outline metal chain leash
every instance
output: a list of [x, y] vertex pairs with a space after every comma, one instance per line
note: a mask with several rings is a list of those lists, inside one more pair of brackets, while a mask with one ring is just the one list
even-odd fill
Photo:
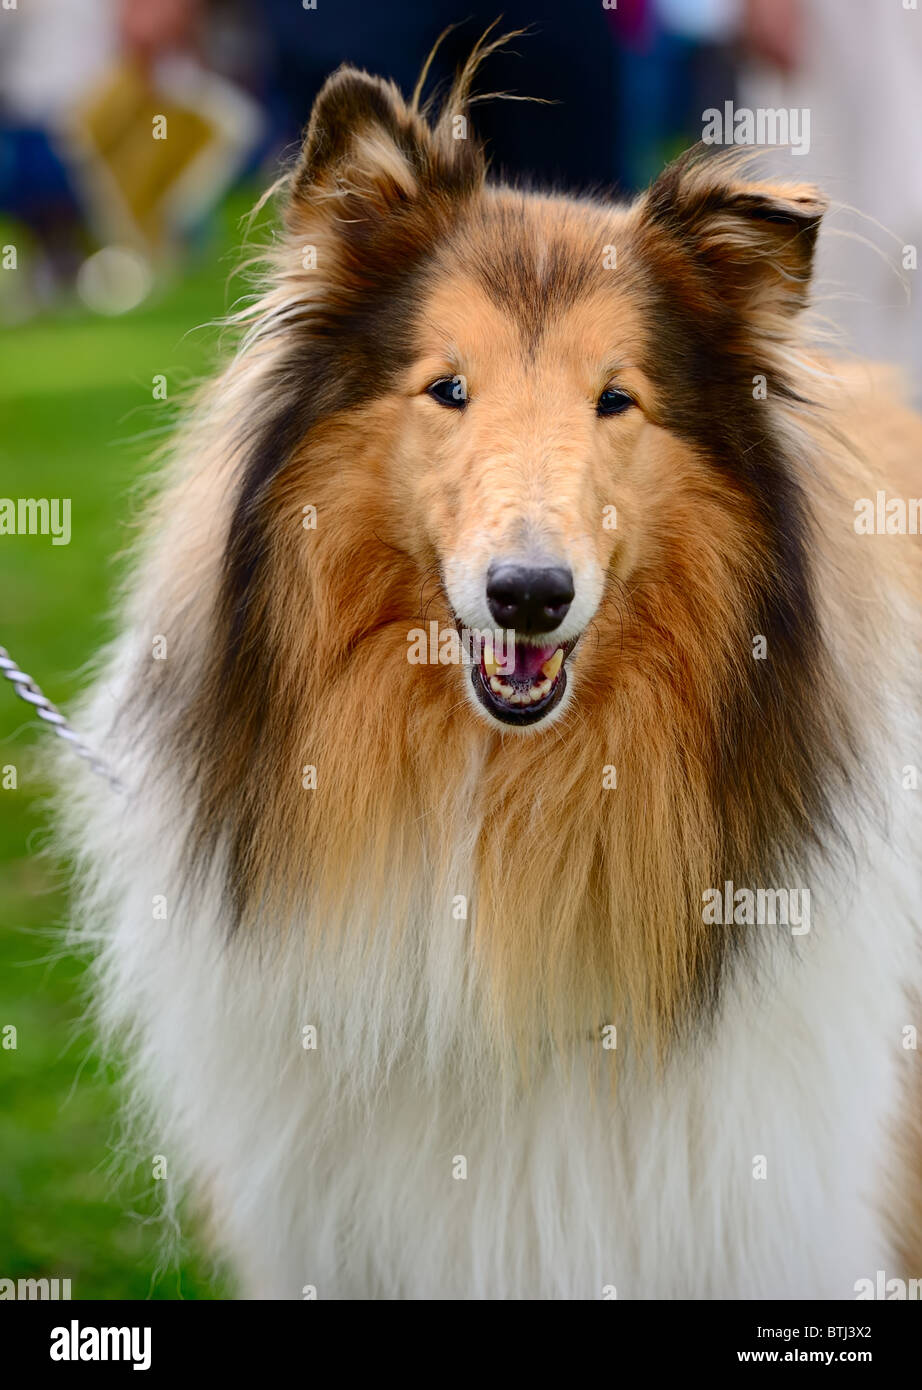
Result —
[[20, 669], [4, 647], [0, 646], [0, 673], [10, 681], [17, 695], [32, 706], [39, 717], [49, 724], [60, 737], [68, 742], [74, 752], [87, 761], [94, 772], [107, 779], [116, 790], [123, 792], [125, 787], [72, 728], [68, 720], [43, 693], [34, 680]]

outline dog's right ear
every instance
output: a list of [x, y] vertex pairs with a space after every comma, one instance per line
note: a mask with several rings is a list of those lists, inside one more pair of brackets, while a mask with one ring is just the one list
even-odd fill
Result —
[[455, 111], [450, 97], [436, 125], [431, 127], [414, 105], [407, 105], [395, 85], [346, 65], [327, 79], [314, 104], [301, 155], [292, 175], [287, 216], [290, 228], [299, 232], [318, 218], [339, 224], [340, 229], [363, 224], [369, 232], [382, 218], [416, 216], [425, 205], [474, 192], [484, 180], [485, 164], [482, 148], [473, 137], [468, 138], [466, 102]]
[[753, 183], [740, 174], [752, 160], [752, 152], [734, 149], [716, 154], [698, 145], [667, 167], [639, 202], [641, 227], [667, 237], [699, 279], [683, 281], [696, 295], [702, 313], [710, 303], [733, 306], [751, 322], [760, 322], [771, 331], [783, 332], [784, 324], [807, 303], [817, 236], [827, 202], [818, 189], [806, 184]]

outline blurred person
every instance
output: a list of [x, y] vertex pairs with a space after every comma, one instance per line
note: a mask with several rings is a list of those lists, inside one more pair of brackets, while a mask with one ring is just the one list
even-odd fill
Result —
[[[8, 321], [28, 316], [57, 297], [63, 286], [69, 286], [89, 246], [73, 171], [59, 137], [64, 116], [91, 87], [115, 55], [117, 43], [108, 0], [73, 0], [65, 7], [53, 0], [34, 0], [28, 7], [0, 13], [0, 213], [23, 229], [17, 276], [3, 278], [0, 311]], [[34, 249], [25, 256], [26, 243]]]
[[[840, 206], [832, 215], [833, 227], [819, 241], [817, 300], [844, 335], [843, 345], [859, 355], [909, 366], [915, 398], [922, 399], [922, 314], [918, 263], [922, 245], [922, 12], [899, 4], [882, 5], [873, 0], [852, 0], [846, 12], [839, 0], [747, 0], [741, 17], [747, 57], [741, 77], [741, 102], [749, 107], [809, 109], [811, 120], [810, 149], [797, 160], [797, 176], [820, 183]], [[790, 158], [781, 156], [790, 175]]]
[[76, 285], [83, 301], [101, 312], [122, 312], [141, 301], [154, 281], [154, 270], [186, 246], [257, 148], [262, 121], [257, 106], [240, 87], [215, 72], [208, 41], [220, 9], [199, 0], [80, 0], [66, 9], [56, 0], [40, 0], [26, 11], [4, 15], [5, 43], [0, 60], [0, 211], [22, 226], [35, 249], [22, 260], [23, 273], [4, 284], [6, 318], [20, 318]]

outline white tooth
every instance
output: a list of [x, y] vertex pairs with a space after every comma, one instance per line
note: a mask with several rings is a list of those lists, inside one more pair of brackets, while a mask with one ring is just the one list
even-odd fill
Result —
[[509, 700], [513, 695], [514, 691], [514, 687], [503, 682], [498, 681], [494, 676], [491, 681], [491, 685], [496, 680], [496, 684], [494, 687], [503, 698]]
[[496, 693], [500, 693], [501, 685], [502, 684], [496, 675], [492, 675], [490, 678], [490, 688]]
[[545, 697], [550, 691], [552, 682], [548, 679], [544, 679], [535, 686], [533, 690], [533, 699], [540, 699]]

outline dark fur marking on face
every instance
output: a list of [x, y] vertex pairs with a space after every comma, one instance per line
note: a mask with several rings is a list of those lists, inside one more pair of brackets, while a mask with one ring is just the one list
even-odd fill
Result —
[[[771, 405], [752, 396], [753, 377], [764, 370], [758, 327], [749, 321], [745, 281], [771, 269], [768, 247], [754, 248], [752, 264], [738, 261], [735, 243], [725, 273], [724, 294], [709, 292], [720, 285], [721, 241], [709, 238], [709, 219], [735, 217], [780, 227], [799, 244], [780, 247], [800, 263], [800, 276], [790, 286], [792, 308], [802, 303], [801, 282], [807, 282], [818, 217], [814, 211], [802, 221], [772, 207], [763, 194], [749, 198], [720, 186], [697, 190], [689, 206], [682, 193], [683, 173], [696, 162], [686, 157], [666, 172], [649, 193], [650, 220], [669, 234], [674, 244], [663, 246], [661, 232], [642, 243], [652, 299], [652, 327], [644, 366], [659, 390], [663, 426], [690, 443], [750, 501], [770, 558], [764, 580], [750, 606], [751, 633], [766, 638], [768, 659], [748, 662], [748, 680], [723, 719], [713, 775], [714, 803], [723, 816], [725, 876], [757, 872], [766, 884], [794, 865], [795, 850], [841, 838], [832, 804], [850, 787], [857, 741], [837, 694], [823, 682], [827, 660], [817, 615], [810, 561], [810, 520], [802, 490], [775, 430]], [[775, 400], [803, 401], [781, 370], [772, 371], [769, 391]], [[775, 794], [765, 795], [765, 779], [771, 779]], [[706, 255], [698, 254], [698, 239], [706, 240]]]
[[[246, 449], [237, 500], [228, 534], [220, 594], [214, 623], [215, 643], [201, 691], [187, 720], [185, 734], [199, 753], [189, 762], [189, 780], [202, 802], [199, 839], [190, 845], [190, 858], [209, 860], [225, 830], [229, 836], [228, 886], [235, 922], [245, 911], [256, 809], [247, 803], [260, 797], [261, 771], [263, 745], [280, 706], [275, 679], [275, 659], [268, 636], [263, 594], [269, 557], [266, 504], [272, 495], [272, 486], [316, 423], [386, 392], [411, 357], [411, 330], [417, 297], [414, 289], [425, 266], [417, 265], [388, 277], [388, 291], [381, 299], [319, 326], [293, 350], [275, 375], [275, 389], [267, 389], [267, 398], [281, 402], [262, 424]], [[197, 745], [197, 729], [220, 707], [223, 711], [219, 741]]]
[[587, 250], [582, 253], [563, 239], [542, 240], [524, 199], [518, 204], [478, 209], [476, 226], [462, 231], [455, 244], [462, 247], [461, 264], [469, 267], [498, 306], [515, 317], [522, 331], [527, 350], [534, 351], [546, 324], [552, 316], [574, 305], [597, 281], [599, 258]]

